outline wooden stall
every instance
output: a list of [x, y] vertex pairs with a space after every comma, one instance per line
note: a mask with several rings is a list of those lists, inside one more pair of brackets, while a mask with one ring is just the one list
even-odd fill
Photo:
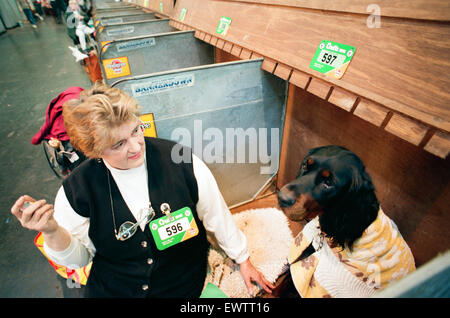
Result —
[[[180, 30], [195, 30], [196, 37], [216, 47], [216, 63], [240, 59], [264, 58], [262, 69], [288, 81], [289, 87], [279, 171], [272, 187], [253, 202], [233, 209], [237, 212], [253, 207], [277, 206], [275, 192], [295, 177], [299, 163], [310, 148], [330, 144], [337, 144], [349, 148], [361, 157], [372, 177], [383, 209], [396, 222], [413, 252], [418, 267], [450, 248], [448, 204], [450, 197], [450, 164], [448, 156], [450, 148], [450, 84], [448, 56], [450, 52], [450, 3], [444, 0], [424, 1], [378, 1], [376, 5], [369, 1], [352, 1], [326, 2], [314, 0], [231, 0], [213, 1], [177, 0], [170, 17], [172, 26]], [[339, 77], [324, 74], [310, 67], [320, 43], [325, 40], [354, 47], [354, 55]], [[292, 227], [298, 231], [302, 223]]]

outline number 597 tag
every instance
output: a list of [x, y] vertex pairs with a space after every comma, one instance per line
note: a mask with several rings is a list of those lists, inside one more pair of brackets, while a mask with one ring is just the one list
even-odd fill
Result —
[[322, 40], [310, 64], [310, 68], [311, 68], [321, 73], [324, 73], [328, 77], [339, 79], [343, 76], [355, 52], [355, 47], [330, 41]]
[[150, 222], [149, 226], [156, 245], [159, 250], [163, 250], [167, 248], [196, 236], [199, 232], [195, 219], [189, 207], [185, 207], [172, 213], [170, 217], [164, 216]]

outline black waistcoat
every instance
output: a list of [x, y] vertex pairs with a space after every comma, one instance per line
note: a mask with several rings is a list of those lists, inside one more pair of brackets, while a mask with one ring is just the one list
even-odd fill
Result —
[[[174, 142], [155, 138], [145, 138], [149, 194], [152, 206], [156, 213], [155, 220], [163, 215], [160, 209], [161, 203], [168, 203], [173, 211], [188, 206], [193, 212], [199, 231], [197, 236], [161, 251], [157, 249], [147, 224], [143, 233], [139, 227], [134, 235], [126, 241], [119, 241], [115, 239], [107, 177], [107, 169], [103, 162], [92, 159], [86, 161], [73, 171], [63, 182], [65, 193], [72, 207], [79, 215], [90, 218], [89, 236], [96, 248], [96, 252], [87, 284], [86, 296], [91, 297], [199, 297], [206, 275], [207, 253], [208, 244], [205, 230], [196, 212], [196, 204], [198, 200], [198, 190], [192, 163], [174, 163], [171, 159], [171, 152]], [[116, 226], [118, 227], [125, 221], [137, 222], [122, 197], [114, 179], [110, 177]], [[191, 151], [187, 147], [182, 151]]]

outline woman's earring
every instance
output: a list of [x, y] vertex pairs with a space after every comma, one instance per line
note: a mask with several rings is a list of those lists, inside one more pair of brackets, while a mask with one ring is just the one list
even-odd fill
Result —
[[102, 164], [102, 159], [100, 158], [95, 159], [98, 161], [96, 162], [100, 164], [101, 162]]

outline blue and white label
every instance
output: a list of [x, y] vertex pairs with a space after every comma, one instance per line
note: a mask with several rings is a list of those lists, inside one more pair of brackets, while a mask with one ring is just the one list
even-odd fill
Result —
[[146, 39], [136, 40], [124, 42], [119, 42], [117, 45], [117, 52], [131, 51], [134, 50], [141, 49], [141, 48], [154, 46], [156, 44], [155, 39], [156, 38], [150, 38]]
[[150, 81], [138, 84], [131, 85], [133, 97], [139, 97], [152, 94], [163, 92], [168, 90], [189, 87], [194, 85], [195, 79], [194, 74], [187, 74], [185, 75], [181, 75], [159, 80]]
[[108, 19], [103, 19], [102, 22], [103, 25], [106, 25], [118, 23], [123, 23], [123, 18], [106, 18]]
[[114, 36], [122, 34], [126, 34], [133, 33], [135, 29], [134, 30], [134, 26], [127, 26], [129, 27], [125, 27], [113, 29], [111, 30], [107, 30], [107, 35], [110, 36]]

